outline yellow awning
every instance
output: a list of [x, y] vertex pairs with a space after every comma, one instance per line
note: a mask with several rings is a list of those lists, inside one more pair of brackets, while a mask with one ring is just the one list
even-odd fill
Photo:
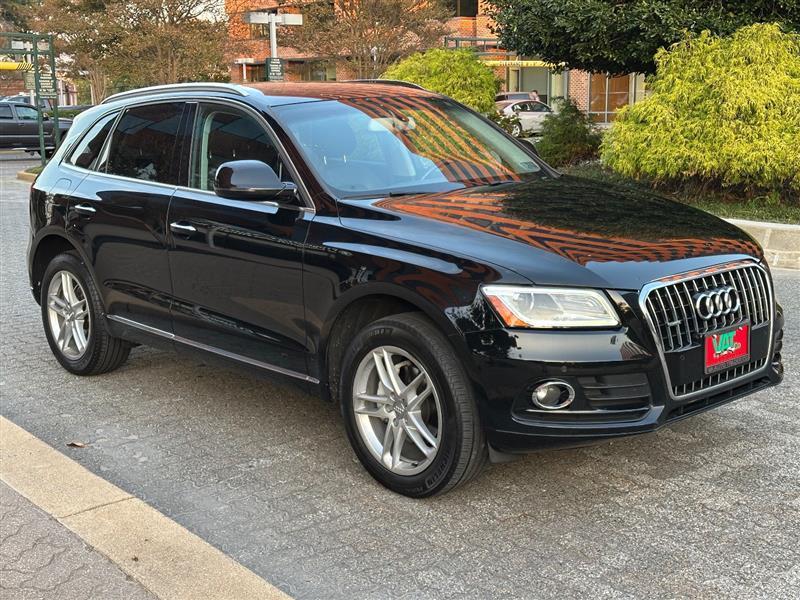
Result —
[[24, 62], [12, 62], [4, 61], [0, 63], [0, 70], [7, 71], [9, 70], [14, 71], [29, 71], [33, 68], [33, 64]]
[[484, 60], [485, 64], [492, 66], [517, 67], [541, 67], [550, 68], [551, 65], [540, 60], [523, 60], [520, 59], [516, 60]]

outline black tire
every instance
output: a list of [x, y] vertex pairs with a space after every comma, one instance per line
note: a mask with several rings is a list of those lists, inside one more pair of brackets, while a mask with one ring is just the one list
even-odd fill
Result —
[[[384, 486], [406, 496], [418, 498], [442, 494], [471, 479], [480, 471], [486, 460], [487, 448], [473, 388], [463, 367], [447, 339], [429, 320], [419, 313], [405, 313], [384, 318], [367, 325], [355, 337], [344, 356], [341, 371], [340, 395], [347, 434], [358, 458], [369, 473]], [[391, 471], [369, 451], [357, 426], [353, 400], [353, 390], [357, 367], [370, 351], [381, 346], [394, 346], [412, 355], [425, 369], [430, 376], [441, 400], [443, 429], [441, 444], [431, 464], [418, 474], [400, 475]]]
[[[89, 272], [79, 257], [72, 253], [63, 253], [55, 257], [46, 268], [42, 282], [40, 301], [44, 328], [51, 350], [58, 361], [66, 370], [77, 375], [97, 375], [111, 371], [122, 365], [128, 357], [131, 347], [129, 343], [121, 339], [111, 336], [107, 329], [104, 308], [100, 295]], [[78, 281], [87, 300], [86, 304], [89, 312], [90, 327], [85, 350], [80, 357], [73, 359], [63, 353], [53, 336], [49, 320], [48, 303], [48, 292], [53, 276], [65, 270]]]
[[522, 134], [522, 130], [520, 125], [516, 124], [512, 126], [511, 135], [515, 137], [520, 137]]

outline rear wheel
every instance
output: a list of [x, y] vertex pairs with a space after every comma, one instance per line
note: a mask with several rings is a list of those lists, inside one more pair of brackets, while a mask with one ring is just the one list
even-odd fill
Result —
[[104, 310], [100, 296], [88, 271], [78, 257], [71, 253], [64, 253], [55, 257], [45, 270], [41, 290], [41, 303], [43, 324], [50, 348], [61, 365], [70, 372], [80, 375], [93, 375], [110, 371], [120, 366], [127, 359], [131, 346], [126, 342], [109, 334], [105, 325]]
[[357, 456], [367, 470], [381, 483], [396, 492], [413, 497], [423, 497], [443, 493], [470, 479], [479, 471], [485, 460], [486, 446], [471, 385], [449, 342], [427, 319], [415, 312], [383, 318], [365, 327], [352, 342], [344, 358], [341, 395], [347, 432]]

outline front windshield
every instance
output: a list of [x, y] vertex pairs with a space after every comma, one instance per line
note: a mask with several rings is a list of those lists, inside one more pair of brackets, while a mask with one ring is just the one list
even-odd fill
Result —
[[540, 166], [517, 144], [478, 116], [448, 99], [432, 97], [398, 97], [392, 98], [354, 98], [287, 105], [276, 109], [282, 122], [320, 178], [340, 197], [362, 197], [409, 193], [437, 192], [476, 186], [519, 181], [542, 174]]

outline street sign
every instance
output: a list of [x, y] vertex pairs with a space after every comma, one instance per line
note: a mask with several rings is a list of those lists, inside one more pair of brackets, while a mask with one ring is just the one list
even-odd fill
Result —
[[41, 73], [39, 77], [39, 98], [57, 98], [58, 94], [55, 79], [53, 75], [49, 73]]
[[28, 71], [23, 73], [24, 87], [28, 90], [35, 90], [35, 75], [33, 71]]
[[266, 58], [266, 73], [268, 81], [284, 81], [284, 70], [283, 61], [278, 58]]

